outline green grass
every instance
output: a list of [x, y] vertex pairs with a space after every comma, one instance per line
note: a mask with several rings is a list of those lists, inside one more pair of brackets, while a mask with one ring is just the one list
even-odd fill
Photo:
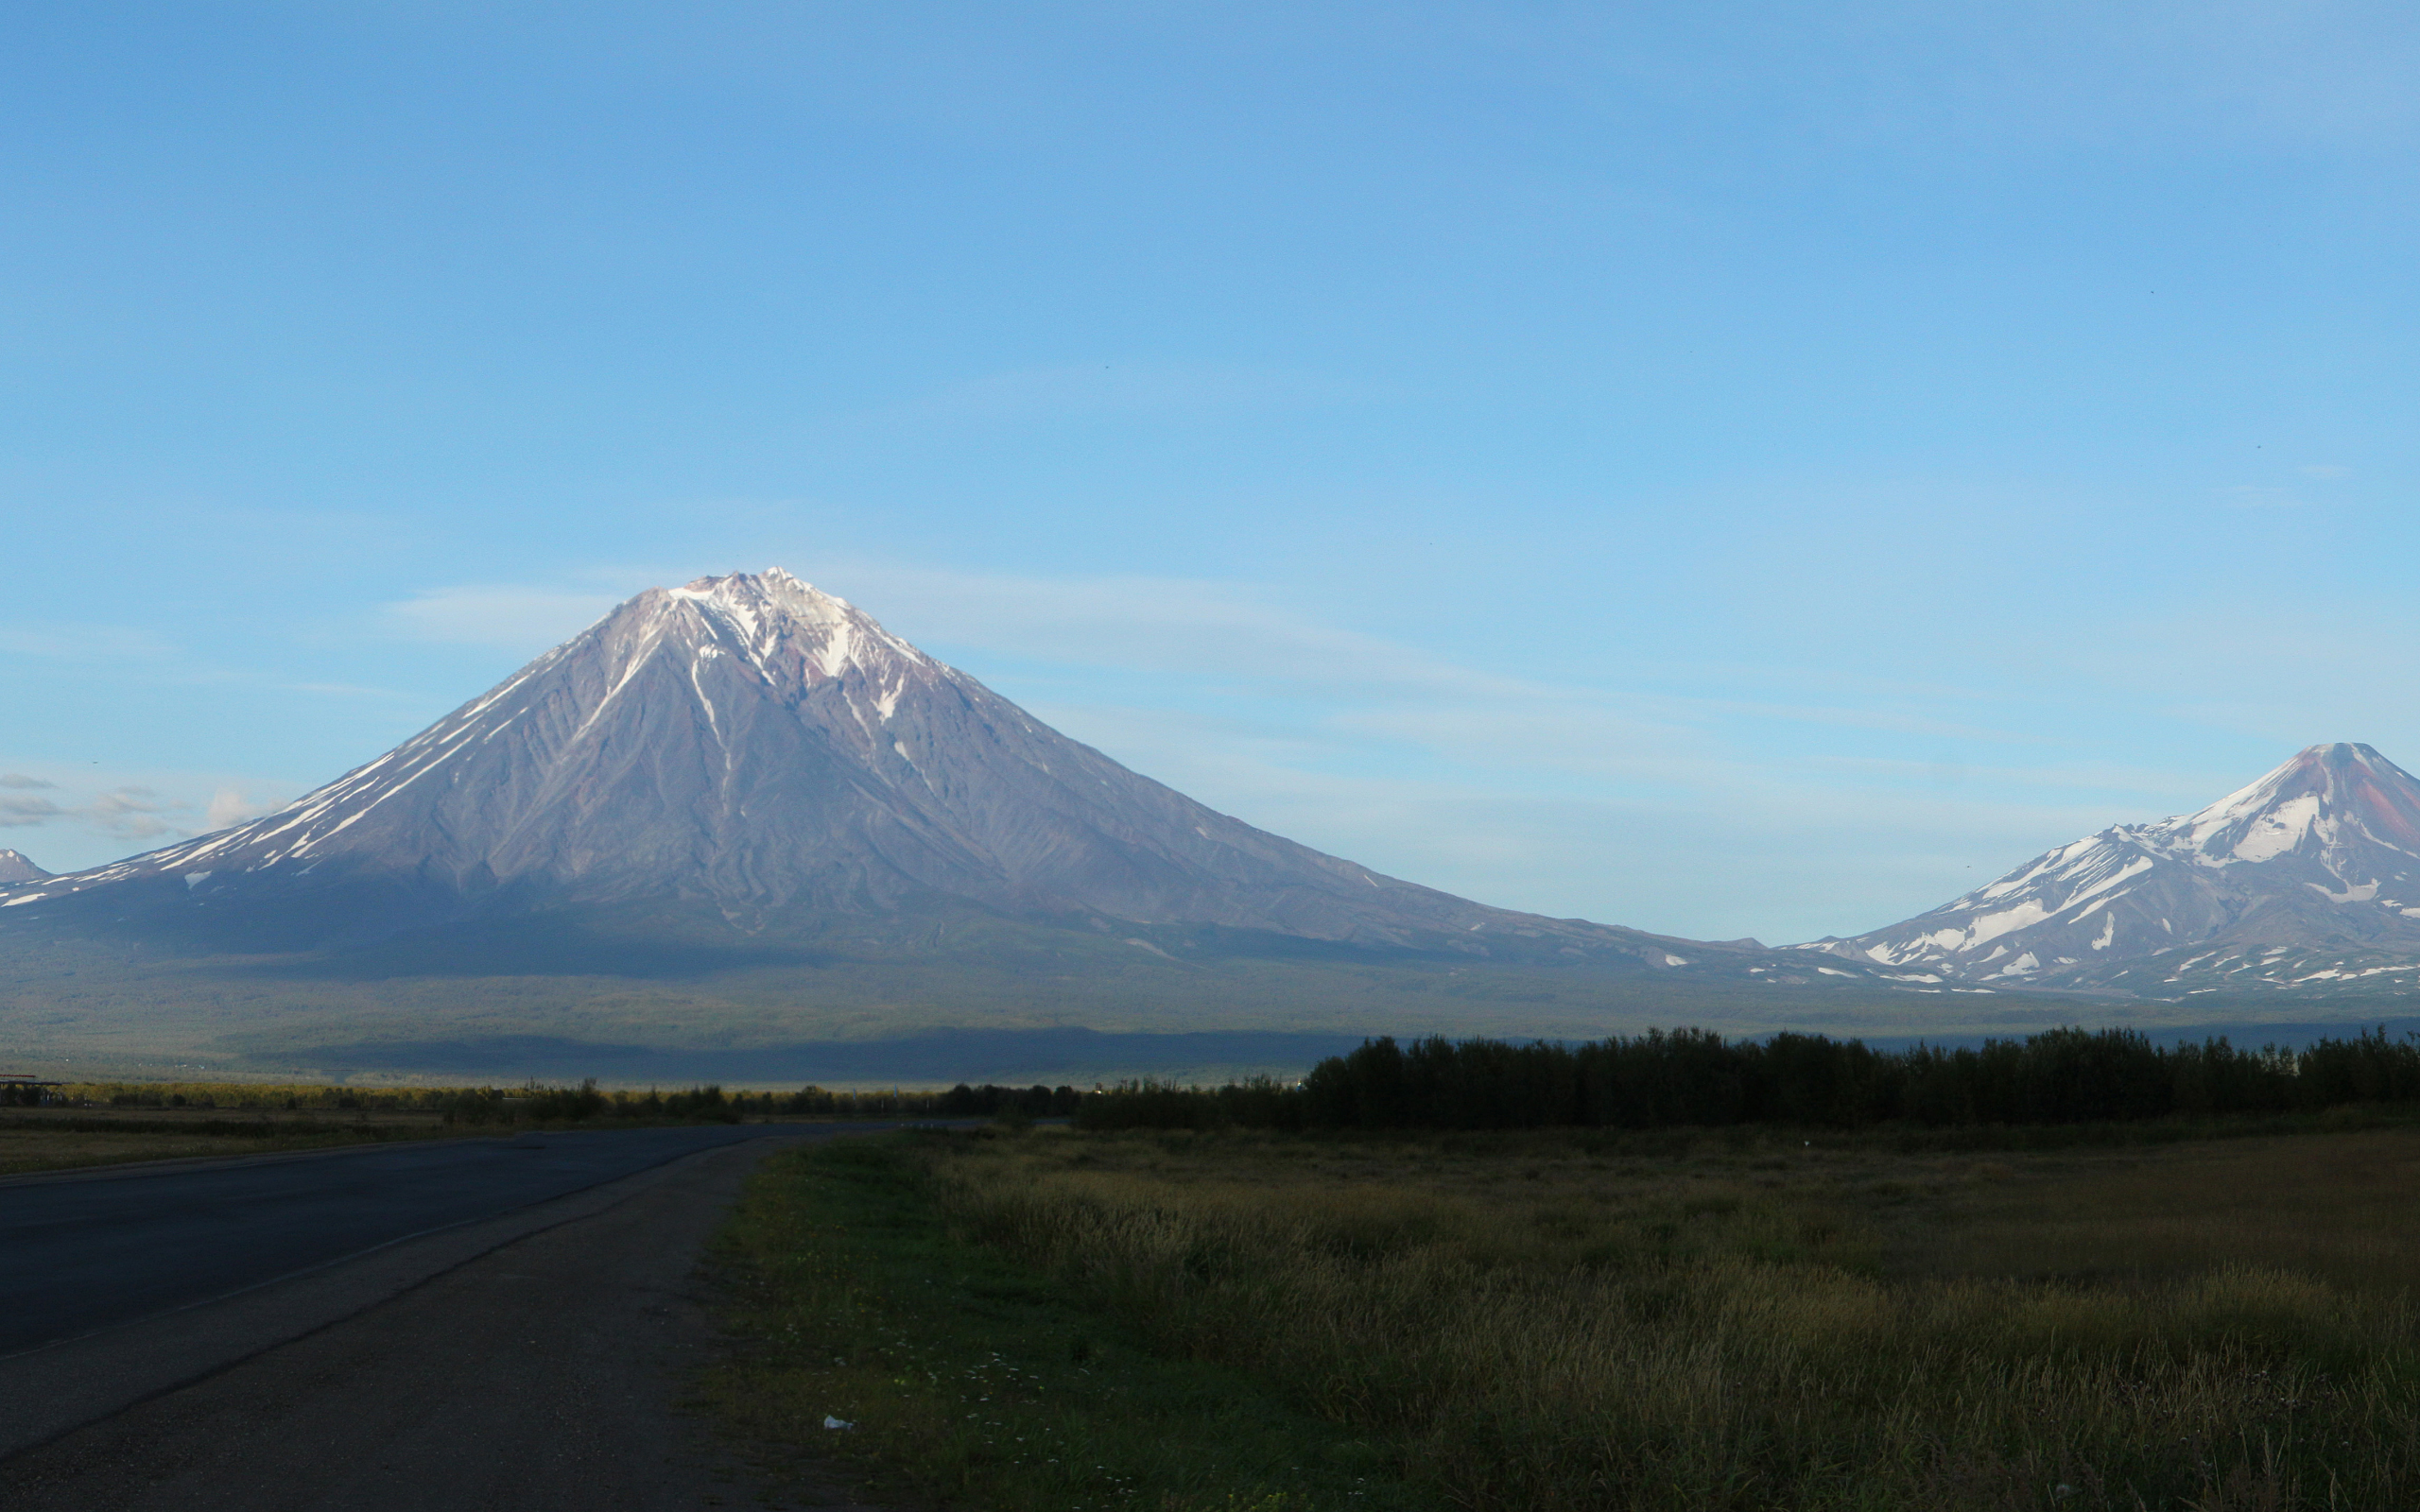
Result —
[[[838, 1453], [857, 1468], [875, 1496], [901, 1489], [1007, 1512], [1141, 1507], [1157, 1512], [1394, 1512], [1440, 1506], [1401, 1480], [1393, 1449], [1301, 1408], [1280, 1385], [1215, 1363], [1168, 1357], [1137, 1330], [1092, 1307], [1038, 1269], [954, 1231], [943, 1213], [932, 1166], [960, 1139], [908, 1135], [832, 1143], [773, 1156], [757, 1176], [716, 1251], [730, 1281], [731, 1319], [750, 1346], [709, 1378], [709, 1397], [752, 1440]], [[856, 1424], [844, 1432], [822, 1427], [827, 1416]]]
[[1299, 1137], [1247, 1131], [937, 1136], [833, 1147], [771, 1166], [745, 1202], [726, 1249], [751, 1288], [736, 1318], [759, 1351], [720, 1380], [720, 1400], [761, 1438], [821, 1448], [823, 1413], [860, 1419], [846, 1451], [967, 1505], [995, 1507], [1291, 1505], [1726, 1512], [2239, 1512], [2420, 1505], [2420, 1129], [2394, 1125], [2167, 1143], [1977, 1152], [1755, 1134]]

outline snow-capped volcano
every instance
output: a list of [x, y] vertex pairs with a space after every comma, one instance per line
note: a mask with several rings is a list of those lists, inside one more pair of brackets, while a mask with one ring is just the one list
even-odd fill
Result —
[[1491, 955], [1511, 948], [1663, 968], [1687, 964], [1655, 936], [1490, 908], [1321, 853], [1211, 810], [1051, 730], [966, 675], [925, 655], [853, 606], [777, 570], [649, 590], [391, 751], [262, 819], [10, 894], [0, 920], [61, 914], [198, 930], [274, 948], [358, 942], [461, 920], [614, 909], [616, 921], [679, 916], [683, 931], [813, 937], [843, 921], [958, 909], [1123, 933], [1129, 925], [1187, 924], [1315, 941]]
[[2060, 848], [1942, 907], [1881, 931], [1806, 947], [1876, 965], [1905, 978], [1934, 977], [2013, 986], [2106, 987], [2154, 995], [2222, 988], [2339, 984], [2363, 977], [2410, 983], [2420, 971], [2420, 782], [2364, 744], [2314, 745], [2250, 785], [2195, 813], [2150, 823], [2119, 825]]
[[53, 874], [39, 867], [19, 851], [12, 849], [0, 849], [0, 885], [11, 885], [43, 881], [50, 878]]

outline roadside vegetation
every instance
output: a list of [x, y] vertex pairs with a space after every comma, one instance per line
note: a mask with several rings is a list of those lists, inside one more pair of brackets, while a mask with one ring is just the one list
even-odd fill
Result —
[[857, 1469], [860, 1491], [886, 1504], [940, 1502], [1019, 1512], [1078, 1512], [1139, 1506], [1157, 1512], [1309, 1512], [1313, 1507], [1403, 1512], [1448, 1505], [1398, 1474], [1395, 1452], [1300, 1400], [1288, 1386], [1225, 1361], [1171, 1350], [1148, 1324], [1105, 1308], [1091, 1291], [970, 1231], [959, 1212], [959, 1182], [974, 1171], [1020, 1167], [1028, 1146], [1055, 1136], [992, 1128], [953, 1134], [922, 1131], [808, 1145], [769, 1157], [716, 1247], [734, 1329], [747, 1343], [706, 1379], [706, 1396], [749, 1441], [796, 1452], [827, 1474], [833, 1455]]
[[[717, 1085], [667, 1091], [602, 1090], [593, 1080], [578, 1087], [368, 1088], [322, 1084], [173, 1083], [98, 1082], [6, 1090], [15, 1100], [0, 1105], [0, 1176], [146, 1160], [266, 1154], [404, 1140], [490, 1134], [524, 1128], [628, 1127], [774, 1120], [874, 1120], [926, 1117], [997, 1117], [1011, 1120], [1065, 1114], [1080, 1100], [1073, 1088], [959, 1087], [946, 1091], [829, 1091], [812, 1087], [794, 1092], [727, 1091]], [[40, 1105], [26, 1099], [37, 1090], [51, 1099]]]
[[[2069, 1125], [2064, 1148], [1910, 1142], [1908, 1128], [1806, 1125], [1535, 1130], [1033, 1129], [855, 1142], [780, 1157], [760, 1175], [728, 1237], [750, 1352], [719, 1378], [717, 1397], [754, 1434], [852, 1453], [972, 1506], [1363, 1506], [1385, 1499], [1477, 1509], [2288, 1509], [2420, 1505], [2420, 1319], [2411, 1288], [2420, 1246], [2420, 1126], [2360, 1108], [2297, 1116], [2301, 1131], [2141, 1142], [2138, 1124]], [[1242, 1453], [1219, 1379], [1259, 1418], [1289, 1451]], [[1049, 1464], [1074, 1460], [1121, 1479], [1051, 1481]], [[1115, 1372], [1084, 1376], [1070, 1366], [1115, 1340]], [[1137, 1380], [1191, 1381], [1203, 1388], [1151, 1396]]]
[[171, 1119], [143, 1120], [121, 1117], [48, 1117], [24, 1112], [0, 1117], [0, 1176], [164, 1160], [271, 1154], [431, 1136], [443, 1130], [385, 1123], [339, 1123], [316, 1119], [268, 1120]]

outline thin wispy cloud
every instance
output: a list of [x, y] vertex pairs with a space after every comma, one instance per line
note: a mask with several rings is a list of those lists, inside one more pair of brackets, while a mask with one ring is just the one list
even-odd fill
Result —
[[[34, 828], [65, 823], [117, 840], [134, 841], [181, 836], [193, 833], [185, 824], [195, 806], [190, 801], [165, 797], [148, 787], [130, 784], [105, 789], [79, 802], [61, 803], [51, 799], [0, 796], [0, 827]], [[36, 786], [56, 787], [43, 782]]]
[[41, 825], [66, 813], [56, 803], [46, 799], [8, 797], [0, 797], [0, 827], [29, 827]]
[[239, 823], [282, 807], [283, 799], [265, 797], [263, 784], [184, 772], [113, 773], [84, 779], [67, 769], [55, 778], [19, 771], [0, 774], [0, 828], [49, 831], [53, 837], [43, 842], [46, 851], [83, 852], [74, 866], [91, 865], [95, 843], [117, 850], [145, 849]]
[[1452, 691], [1467, 696], [1553, 696], [1552, 689], [1383, 637], [1337, 626], [1275, 601], [1264, 591], [1247, 583], [1133, 576], [1056, 578], [841, 562], [817, 586], [856, 600], [911, 640], [978, 647], [996, 657], [1143, 672], [1262, 679], [1305, 690], [1348, 688], [1426, 696]]
[[533, 652], [562, 641], [599, 619], [620, 600], [617, 595], [548, 587], [502, 584], [473, 584], [429, 588], [407, 599], [384, 606], [381, 616], [391, 633], [409, 640]]
[[171, 816], [191, 813], [191, 803], [164, 799], [154, 791], [146, 787], [127, 786], [101, 793], [78, 812], [78, 816], [93, 828], [118, 839], [139, 840], [182, 835], [193, 833], [173, 823]]
[[47, 625], [40, 627], [0, 627], [0, 654], [69, 662], [99, 662], [136, 659], [160, 659], [178, 655], [178, 647], [155, 634], [136, 627], [101, 624], [97, 625]]
[[[1712, 897], [1804, 936], [1871, 926], [1927, 907], [1971, 884], [1950, 856], [2022, 857], [2115, 822], [2188, 808], [2223, 790], [2204, 773], [2102, 769], [1937, 755], [1941, 747], [2044, 750], [2053, 743], [2002, 723], [1945, 720], [1865, 700], [1836, 706], [1536, 679], [1322, 621], [1250, 585], [1169, 578], [1047, 578], [838, 561], [822, 565], [822, 586], [868, 604], [909, 638], [951, 651], [1063, 729], [1133, 766], [1251, 821], [1384, 868], [1519, 906], [1702, 931]], [[1771, 732], [1789, 728], [1873, 732], [1925, 740], [1934, 750], [1894, 763], [1811, 758]], [[1740, 899], [1742, 877], [1804, 877], [1820, 851], [1869, 880], [1857, 890], [1824, 888], [1791, 903], [1759, 890], [1753, 909]], [[1063, 699], [1051, 690], [1086, 684], [1085, 668], [1149, 674], [1142, 705]], [[1989, 694], [1962, 689], [1958, 696], [1979, 713], [1992, 709]], [[1775, 681], [1774, 668], [1740, 667], [1741, 681]]]

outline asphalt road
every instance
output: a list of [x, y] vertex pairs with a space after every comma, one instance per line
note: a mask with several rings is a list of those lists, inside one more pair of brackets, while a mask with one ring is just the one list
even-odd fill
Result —
[[290, 1158], [146, 1170], [0, 1186], [0, 1356], [129, 1323], [307, 1272], [410, 1237], [487, 1219], [619, 1178], [719, 1145], [798, 1130], [781, 1125], [713, 1125], [432, 1141]]
[[[638, 1174], [493, 1218], [386, 1246], [345, 1263], [16, 1356], [0, 1376], [0, 1502], [81, 1512], [679, 1512], [748, 1506], [812, 1512], [867, 1512], [821, 1459], [826, 1435], [811, 1402], [792, 1445], [732, 1445], [686, 1400], [698, 1372], [721, 1350], [696, 1262], [769, 1140], [722, 1143], [689, 1135], [701, 1149]], [[683, 1143], [616, 1133], [562, 1150], [559, 1183]], [[500, 1201], [531, 1190], [528, 1179], [475, 1161], [437, 1166]], [[428, 1173], [407, 1163], [398, 1185], [412, 1188]]]

